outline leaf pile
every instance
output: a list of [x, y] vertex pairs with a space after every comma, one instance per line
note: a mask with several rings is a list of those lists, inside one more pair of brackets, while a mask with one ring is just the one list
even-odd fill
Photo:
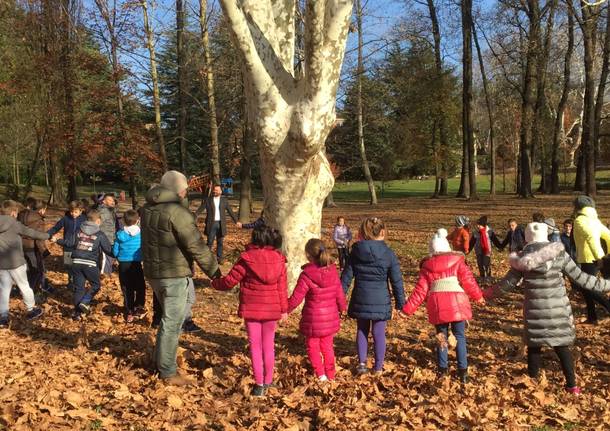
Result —
[[[520, 291], [483, 308], [475, 308], [468, 330], [471, 383], [461, 387], [455, 379], [455, 352], [449, 352], [454, 376], [438, 379], [435, 374], [435, 346], [438, 341], [422, 307], [410, 320], [393, 319], [388, 326], [388, 349], [384, 374], [355, 377], [355, 323], [347, 319], [335, 340], [338, 374], [335, 382], [320, 385], [313, 377], [298, 328], [298, 312], [278, 331], [276, 342], [276, 386], [266, 399], [258, 400], [248, 397], [252, 381], [245, 329], [236, 314], [237, 294], [213, 292], [202, 275], [198, 274], [198, 301], [194, 309], [195, 320], [203, 329], [202, 333], [182, 335], [178, 355], [179, 368], [197, 378], [197, 386], [185, 388], [165, 387], [153, 373], [150, 361], [155, 333], [149, 327], [149, 317], [134, 324], [125, 324], [121, 315], [122, 300], [116, 275], [104, 280], [92, 314], [81, 323], [70, 320], [71, 297], [64, 287], [67, 278], [61, 270], [60, 248], [54, 246], [48, 263], [50, 280], [59, 292], [46, 300], [44, 317], [34, 322], [25, 322], [21, 301], [11, 299], [12, 328], [0, 332], [0, 429], [21, 430], [270, 430], [441, 429], [445, 430], [610, 429], [610, 321], [604, 313], [599, 327], [577, 326], [578, 338], [574, 349], [579, 384], [585, 388], [581, 398], [563, 393], [563, 375], [551, 349], [544, 352], [544, 374], [535, 382], [526, 376], [525, 352], [522, 341], [521, 295]], [[501, 235], [506, 219], [514, 216], [526, 223], [539, 207], [559, 221], [571, 214], [569, 196], [523, 201], [506, 197], [472, 203], [452, 200], [409, 199], [388, 201], [375, 208], [354, 202], [325, 212], [323, 230], [330, 231], [337, 215], [344, 214], [353, 231], [362, 217], [370, 215], [382, 216], [389, 229], [389, 241], [401, 259], [408, 292], [416, 281], [419, 260], [426, 251], [428, 237], [440, 226], [450, 227], [454, 216], [463, 213], [474, 219], [485, 212]], [[226, 249], [239, 249], [247, 242], [248, 232], [231, 230]], [[507, 270], [506, 255], [496, 252], [494, 259], [494, 275], [500, 276]], [[584, 304], [579, 294], [572, 294], [572, 302], [577, 318], [583, 316]], [[610, 201], [606, 196], [601, 201], [601, 215], [610, 215], [604, 208]]]

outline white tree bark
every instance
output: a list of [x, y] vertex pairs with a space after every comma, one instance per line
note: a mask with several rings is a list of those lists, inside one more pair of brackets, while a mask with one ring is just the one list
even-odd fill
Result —
[[295, 32], [295, 0], [220, 0], [242, 56], [245, 87], [252, 133], [259, 149], [266, 217], [269, 223], [280, 231], [284, 238], [284, 251], [288, 259], [288, 278], [290, 291], [294, 288], [301, 266], [305, 262], [304, 245], [311, 237], [320, 237], [322, 205], [335, 182], [329, 164], [324, 152], [325, 141], [335, 120], [335, 100], [352, 8], [353, 0], [307, 0], [305, 14], [305, 64], [303, 77], [295, 77], [294, 70]]

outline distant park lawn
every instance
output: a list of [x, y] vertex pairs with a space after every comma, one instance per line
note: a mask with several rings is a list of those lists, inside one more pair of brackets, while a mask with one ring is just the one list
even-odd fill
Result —
[[[377, 191], [379, 199], [389, 199], [411, 197], [422, 197], [431, 196], [434, 190], [434, 177], [429, 177], [425, 179], [397, 180], [383, 182], [375, 181]], [[339, 177], [332, 192], [334, 199], [338, 201], [369, 201], [369, 194], [367, 184], [363, 181], [344, 182]], [[91, 185], [78, 186], [78, 193], [80, 198], [89, 198], [94, 192], [114, 192], [127, 191], [127, 185], [119, 183], [113, 184], [97, 184], [95, 188]], [[597, 181], [599, 189], [610, 190], [610, 170], [597, 171]], [[483, 196], [488, 194], [490, 189], [490, 175], [479, 175], [477, 185], [479, 194]], [[574, 173], [560, 174], [560, 183], [563, 190], [571, 192], [574, 179]], [[459, 188], [460, 177], [449, 178], [448, 191], [450, 198], [455, 196]], [[35, 185], [32, 191], [34, 197], [46, 200], [49, 192], [46, 187]], [[514, 174], [506, 174], [506, 193], [511, 194], [515, 192], [515, 179]], [[501, 173], [497, 178], [496, 190], [499, 195], [504, 192], [504, 182]], [[262, 199], [262, 194], [260, 190], [253, 190], [253, 199], [258, 200]], [[536, 175], [533, 181], [533, 190], [536, 190], [540, 182], [540, 177]], [[0, 196], [5, 197], [6, 185], [0, 184]], [[142, 202], [144, 189], [140, 186], [138, 200]], [[239, 198], [239, 184], [236, 183], [234, 198]]]
[[[382, 199], [400, 198], [418, 196], [429, 196], [433, 194], [435, 183], [434, 176], [426, 179], [396, 180], [387, 182], [375, 181], [378, 197]], [[361, 181], [351, 182], [343, 182], [339, 179], [336, 183], [333, 192], [334, 199], [340, 201], [365, 201], [369, 199], [369, 192], [366, 182]], [[477, 182], [478, 193], [482, 195], [490, 193], [490, 175], [479, 175]], [[598, 187], [606, 190], [610, 189], [610, 170], [597, 171], [597, 179]], [[562, 174], [559, 181], [563, 190], [571, 190], [574, 179], [574, 173]], [[450, 197], [456, 196], [459, 187], [460, 177], [449, 178], [448, 191]], [[506, 175], [506, 193], [514, 193], [515, 187], [515, 177], [512, 173]], [[503, 193], [504, 187], [503, 177], [500, 173], [496, 180], [496, 193]], [[537, 189], [540, 183], [540, 176], [536, 175], [533, 180], [533, 191]]]

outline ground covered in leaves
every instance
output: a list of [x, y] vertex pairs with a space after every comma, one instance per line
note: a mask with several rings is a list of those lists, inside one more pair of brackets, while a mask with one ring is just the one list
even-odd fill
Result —
[[[313, 378], [298, 329], [298, 312], [277, 332], [276, 386], [265, 399], [251, 399], [248, 395], [252, 382], [245, 330], [236, 314], [237, 294], [213, 292], [202, 275], [198, 274], [198, 301], [193, 312], [203, 332], [180, 337], [179, 368], [197, 378], [197, 386], [186, 388], [166, 387], [151, 373], [150, 360], [154, 337], [148, 320], [126, 325], [121, 316], [121, 297], [117, 277], [105, 280], [92, 315], [80, 323], [70, 320], [70, 295], [63, 286], [68, 278], [61, 271], [59, 249], [54, 246], [48, 276], [59, 292], [46, 300], [43, 319], [26, 323], [20, 301], [12, 299], [13, 320], [10, 329], [0, 331], [0, 429], [17, 430], [307, 430], [434, 429], [453, 430], [610, 430], [610, 319], [605, 313], [599, 327], [577, 326], [578, 341], [574, 347], [579, 384], [585, 388], [582, 397], [567, 396], [562, 390], [563, 378], [552, 351], [545, 352], [545, 373], [539, 381], [531, 381], [525, 374], [526, 365], [521, 337], [521, 294], [517, 292], [483, 308], [477, 308], [468, 329], [471, 383], [461, 387], [454, 376], [438, 380], [435, 375], [433, 327], [427, 323], [424, 307], [408, 320], [394, 319], [388, 326], [388, 350], [384, 375], [353, 376], [355, 366], [354, 321], [346, 320], [335, 341], [339, 373], [336, 382], [320, 384]], [[503, 235], [505, 220], [511, 215], [528, 222], [533, 211], [540, 210], [559, 221], [570, 215], [570, 196], [522, 201], [508, 196], [474, 202], [417, 198], [387, 201], [374, 209], [362, 203], [345, 204], [325, 212], [324, 227], [327, 241], [336, 215], [343, 214], [354, 230], [362, 216], [373, 215], [384, 217], [389, 229], [389, 241], [401, 259], [407, 292], [413, 288], [420, 258], [426, 253], [428, 236], [439, 226], [450, 227], [455, 213], [468, 214], [473, 220], [480, 214], [489, 214], [492, 225]], [[247, 233], [231, 230], [226, 244], [233, 260], [247, 240]], [[507, 270], [506, 254], [495, 253], [494, 276]], [[570, 294], [577, 318], [583, 317], [583, 302], [578, 294]], [[609, 195], [600, 199], [600, 211], [606, 222], [610, 216]]]

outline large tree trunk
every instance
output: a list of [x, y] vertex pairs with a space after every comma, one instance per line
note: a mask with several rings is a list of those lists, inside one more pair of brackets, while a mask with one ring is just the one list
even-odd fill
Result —
[[358, 36], [358, 55], [357, 78], [357, 112], [358, 134], [358, 140], [359, 150], [362, 161], [364, 175], [369, 190], [370, 198], [370, 205], [377, 205], [377, 199], [375, 185], [371, 174], [365, 146], [363, 128], [363, 111], [362, 88], [362, 78], [364, 73], [363, 56], [363, 40], [362, 17], [363, 13], [361, 4], [361, 0], [356, 0], [356, 16]]
[[463, 66], [462, 125], [463, 137], [468, 153], [468, 177], [470, 196], [468, 197], [472, 200], [478, 200], [476, 178], [476, 166], [475, 145], [472, 112], [472, 103], [473, 99], [472, 88], [472, 0], [461, 0], [463, 55]]
[[201, 35], [201, 41], [204, 54], [205, 66], [205, 70], [206, 92], [208, 100], [209, 119], [210, 129], [210, 155], [212, 167], [212, 179], [216, 184], [220, 184], [220, 170], [219, 153], [218, 130], [215, 96], [213, 67], [211, 54], [209, 44], [209, 36], [207, 24], [207, 0], [200, 0], [200, 8], [199, 19]]
[[155, 119], [155, 128], [159, 154], [161, 161], [163, 170], [166, 171], [168, 167], [167, 157], [165, 144], [162, 127], [161, 116], [159, 86], [156, 58], [154, 43], [154, 32], [149, 23], [147, 7], [147, 0], [142, 0], [141, 5], [143, 12], [144, 27], [146, 38], [146, 43], [149, 53], [151, 79], [153, 88], [152, 89], [153, 103]]
[[252, 121], [254, 137], [259, 147], [263, 190], [265, 201], [265, 217], [270, 225], [279, 229], [284, 238], [284, 251], [287, 257], [289, 289], [293, 289], [300, 271], [300, 266], [305, 262], [304, 245], [311, 238], [320, 236], [322, 206], [325, 198], [332, 189], [334, 180], [324, 149], [325, 141], [335, 121], [335, 100], [353, 1], [337, 0], [307, 1], [305, 15], [305, 69], [302, 79], [297, 79], [294, 74], [294, 27], [295, 3], [291, 0], [272, 0], [268, 2], [248, 0], [238, 3], [232, 0], [222, 0], [222, 5], [242, 55], [249, 116]]
[[568, 19], [568, 38], [566, 51], [564, 59], [564, 72], [562, 93], [558, 104], [556, 116], [554, 123], [551, 159], [551, 182], [550, 189], [552, 194], [560, 194], [559, 169], [559, 150], [561, 145], [565, 138], [564, 125], [564, 115], [570, 92], [571, 68], [571, 63], [574, 47], [574, 20], [573, 11], [571, 5], [571, 0], [567, 0], [570, 4], [567, 9]]
[[[440, 149], [440, 167], [438, 174], [437, 184], [435, 188], [434, 196], [446, 196], [448, 193], [448, 170], [449, 148], [447, 128], [447, 120], [443, 102], [438, 105]], [[434, 0], [427, 0], [427, 3], [431, 21], [434, 44], [435, 64], [437, 83], [440, 89], [440, 94], [444, 96], [446, 87], [442, 60], [441, 47], [441, 34]]]
[[184, 0], [176, 0], [176, 30], [177, 40], [176, 44], [178, 77], [178, 133], [179, 155], [180, 169], [183, 173], [187, 174], [186, 126], [187, 117], [186, 100], [186, 64], [184, 41], [184, 34], [186, 14], [184, 4]]
[[476, 27], [473, 20], [472, 25], [473, 38], [475, 43], [483, 85], [488, 118], [489, 128], [490, 178], [490, 195], [493, 196], [496, 194], [496, 152], [494, 140], [495, 134], [494, 118], [492, 108], [488, 82], [479, 41], [477, 36]]

